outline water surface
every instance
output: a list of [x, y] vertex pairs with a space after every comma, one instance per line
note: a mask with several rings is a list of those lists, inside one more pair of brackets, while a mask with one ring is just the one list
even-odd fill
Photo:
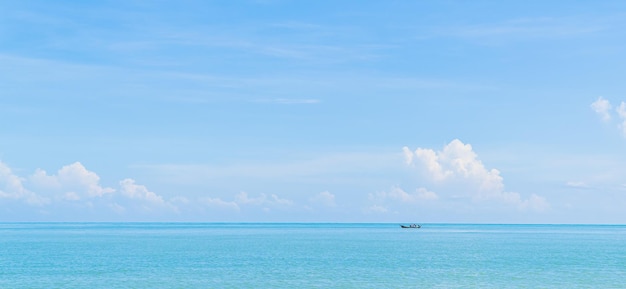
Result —
[[283, 223], [0, 223], [0, 288], [625, 288], [626, 281], [626, 226], [592, 225], [507, 225], [423, 224], [422, 229], [401, 229], [398, 224], [315, 224]]

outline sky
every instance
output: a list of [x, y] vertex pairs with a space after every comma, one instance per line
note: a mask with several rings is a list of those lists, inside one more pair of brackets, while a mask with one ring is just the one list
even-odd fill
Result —
[[626, 223], [626, 1], [301, 1], [274, 0], [198, 1], [32, 1], [0, 1], [0, 221], [348, 222], [473, 223]]

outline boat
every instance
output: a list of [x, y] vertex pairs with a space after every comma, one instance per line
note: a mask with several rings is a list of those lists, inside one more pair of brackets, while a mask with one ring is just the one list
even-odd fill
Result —
[[414, 229], [421, 228], [421, 225], [413, 224], [409, 225], [400, 225], [402, 229], [403, 228], [412, 228]]

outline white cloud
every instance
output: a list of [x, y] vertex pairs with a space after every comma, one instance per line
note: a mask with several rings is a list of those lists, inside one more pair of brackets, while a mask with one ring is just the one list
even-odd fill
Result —
[[456, 139], [445, 146], [443, 151], [437, 152], [431, 149], [426, 149], [420, 148], [416, 149], [411, 165], [417, 165], [425, 169], [431, 180], [438, 182], [453, 178], [459, 178], [469, 180], [476, 183], [483, 191], [502, 189], [502, 178], [499, 174], [499, 171], [495, 169], [487, 170], [482, 163], [477, 157], [470, 144], [463, 144], [460, 140]]
[[440, 197], [437, 194], [424, 188], [419, 188], [413, 193], [408, 193], [398, 186], [393, 186], [389, 191], [385, 192], [380, 192], [369, 194], [369, 199], [374, 201], [381, 202], [388, 200], [401, 202], [406, 203], [416, 203], [420, 201], [436, 200]]
[[201, 197], [200, 202], [210, 207], [214, 207], [221, 208], [229, 209], [235, 211], [240, 211], [240, 207], [239, 206], [236, 202], [232, 201], [223, 201], [222, 199], [218, 198], [212, 198], [208, 197], [206, 198], [202, 198]]
[[453, 173], [443, 169], [439, 161], [439, 157], [435, 151], [428, 149], [424, 149], [418, 148], [415, 152], [411, 152], [408, 147], [403, 147], [403, 150], [406, 164], [410, 166], [414, 166], [416, 158], [422, 161], [423, 166], [435, 181], [441, 181], [445, 179]]
[[133, 179], [128, 178], [121, 181], [120, 180], [120, 184], [121, 190], [120, 189], [121, 194], [129, 198], [134, 199], [144, 200], [150, 202], [158, 204], [164, 204], [165, 202], [162, 197], [148, 190], [145, 186], [141, 185], [137, 185]]
[[42, 187], [48, 189], [56, 189], [61, 187], [61, 185], [57, 179], [56, 176], [48, 176], [46, 172], [47, 171], [45, 171], [41, 169], [36, 169], [35, 173], [31, 176], [30, 177], [30, 182], [36, 185], [37, 186]]
[[276, 194], [271, 194], [269, 198], [266, 194], [260, 194], [259, 197], [254, 198], [254, 197], [250, 198], [246, 192], [240, 192], [235, 198], [235, 202], [240, 205], [246, 204], [247, 205], [254, 205], [261, 206], [270, 205], [289, 206], [293, 204], [291, 200], [279, 198]]
[[[600, 116], [603, 121], [608, 122], [613, 118], [611, 114], [612, 110], [612, 106], [609, 101], [601, 97], [599, 97], [596, 101], [591, 104], [591, 108]], [[619, 119], [619, 123], [617, 125], [623, 136], [626, 137], [626, 103], [622, 101], [619, 106], [615, 108], [615, 112], [616, 112]]]
[[24, 187], [22, 183], [23, 179], [14, 174], [9, 166], [0, 161], [0, 198], [14, 199], [19, 200], [24, 199], [28, 204], [41, 206], [47, 204], [49, 201], [49, 199], [40, 196], [35, 193], [28, 190]]
[[436, 200], [440, 197], [437, 194], [424, 188], [418, 188], [416, 192], [416, 195], [418, 199], [425, 200]]
[[171, 197], [170, 202], [174, 203], [187, 204], [191, 203], [190, 202], [190, 200], [188, 198], [181, 196], [177, 196], [172, 198]]
[[537, 211], [544, 211], [550, 208], [550, 205], [544, 197], [539, 196], [535, 194], [531, 194], [531, 195], [528, 199], [523, 201], [519, 206], [523, 209], [529, 209]]
[[22, 180], [17, 176], [13, 174], [11, 169], [6, 165], [0, 161], [0, 184], [2, 185], [2, 189], [0, 192], [0, 196], [7, 197], [18, 196], [24, 194], [25, 190], [22, 184]]
[[199, 199], [199, 202], [209, 207], [228, 209], [235, 211], [241, 211], [242, 206], [252, 206], [259, 207], [266, 212], [270, 211], [270, 207], [291, 206], [293, 202], [287, 199], [283, 199], [274, 194], [268, 195], [262, 193], [257, 197], [251, 197], [245, 192], [241, 192], [234, 196], [234, 201], [225, 201], [220, 198], [205, 197]]
[[[58, 169], [57, 174], [49, 175], [43, 169], [37, 169], [29, 178], [28, 185], [33, 186], [39, 190], [55, 194], [53, 200], [75, 202], [82, 201], [83, 206], [94, 207], [93, 199], [97, 198], [101, 200], [95, 203], [118, 213], [125, 212], [127, 207], [137, 205], [149, 211], [155, 206], [166, 207], [176, 211], [176, 207], [163, 199], [163, 197], [149, 190], [146, 186], [137, 184], [133, 179], [127, 178], [119, 182], [119, 192], [112, 188], [100, 186], [100, 177], [94, 172], [87, 170], [79, 161]], [[10, 173], [10, 168], [0, 163], [0, 179], [5, 175], [12, 193], [8, 194], [4, 190], [0, 190], [0, 197], [24, 198], [30, 203], [44, 203], [44, 199], [25, 189], [22, 185], [20, 178]], [[106, 194], [110, 198], [103, 198]]]
[[282, 199], [277, 196], [278, 195], [272, 194], [271, 197], [271, 202], [274, 204], [285, 206], [290, 206], [294, 203], [290, 200], [286, 199]]
[[591, 104], [591, 108], [601, 117], [603, 121], [609, 121], [611, 118], [610, 111], [612, 107], [608, 100], [605, 99], [601, 97], [599, 97], [596, 101]]
[[336, 206], [335, 199], [335, 195], [327, 191], [325, 191], [320, 193], [309, 199], [310, 202], [316, 204], [320, 204], [324, 206], [331, 207], [332, 207]]
[[264, 194], [256, 198], [250, 198], [246, 192], [241, 192], [235, 196], [235, 202], [238, 204], [243, 204], [262, 205], [266, 200], [266, 195]]
[[66, 192], [62, 197], [62, 199], [69, 201], [76, 201], [80, 200], [80, 196], [74, 192]]
[[30, 182], [39, 187], [48, 190], [60, 190], [66, 193], [73, 192], [77, 196], [100, 197], [106, 194], [115, 192], [114, 188], [103, 187], [99, 184], [100, 178], [97, 174], [88, 170], [79, 162], [76, 162], [72, 164], [64, 166], [58, 171], [56, 175], [48, 175], [44, 170], [38, 169], [35, 172], [30, 178]]
[[[539, 209], [548, 207], [547, 201], [541, 197], [534, 195], [524, 201], [519, 194], [514, 192], [505, 192], [503, 180], [498, 169], [487, 169], [480, 160], [470, 144], [464, 144], [460, 140], [455, 139], [445, 146], [442, 151], [437, 152], [431, 149], [418, 148], [413, 154], [406, 158], [406, 164], [413, 165], [422, 169], [428, 179], [436, 184], [444, 186], [451, 183], [461, 184], [463, 189], [468, 193], [473, 200], [478, 202], [489, 201], [498, 201], [504, 203], [513, 204], [522, 209], [528, 208]], [[396, 191], [396, 196], [403, 196], [400, 192]], [[403, 149], [406, 157], [407, 149]]]
[[413, 163], [414, 154], [413, 153], [409, 148], [405, 146], [405, 147], [401, 148], [403, 149], [404, 159], [405, 157], [405, 163], [410, 166], [411, 166], [415, 165]]

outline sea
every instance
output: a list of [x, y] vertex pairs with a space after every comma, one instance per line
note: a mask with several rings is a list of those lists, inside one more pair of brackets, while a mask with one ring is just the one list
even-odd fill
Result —
[[365, 224], [327, 223], [0, 223], [0, 288], [327, 288], [626, 288], [626, 225], [508, 225], [486, 224], [424, 224], [418, 229], [401, 229], [400, 224], [386, 223]]

